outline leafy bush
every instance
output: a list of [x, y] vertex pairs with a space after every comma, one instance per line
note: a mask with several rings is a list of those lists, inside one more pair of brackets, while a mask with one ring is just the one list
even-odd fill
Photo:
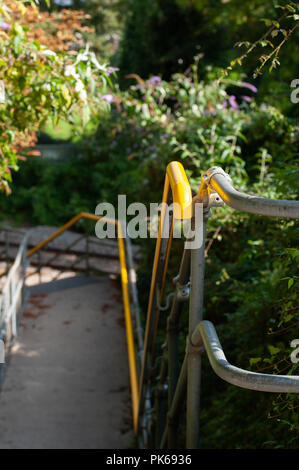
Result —
[[[26, 6], [26, 1], [0, 0], [0, 44], [1, 48], [0, 71], [0, 83], [3, 90], [0, 105], [0, 137], [1, 153], [0, 176], [0, 189], [5, 189], [9, 193], [9, 183], [11, 179], [11, 170], [17, 170], [18, 158], [23, 158], [22, 152], [36, 142], [36, 133], [48, 119], [52, 118], [56, 121], [63, 117], [68, 119], [74, 108], [81, 109], [84, 118], [89, 108], [87, 104], [89, 96], [96, 95], [98, 106], [104, 103], [99, 96], [94, 93], [97, 86], [97, 92], [104, 92], [109, 72], [107, 66], [100, 66], [94, 54], [86, 46], [85, 50], [74, 54], [65, 52], [59, 53], [49, 49], [44, 41], [52, 35], [43, 35], [43, 28], [36, 28], [36, 18], [41, 21], [37, 8]], [[58, 42], [58, 49], [64, 49], [64, 43]], [[74, 36], [68, 31], [68, 40]], [[28, 28], [28, 23], [33, 26], [32, 30]]]
[[114, 59], [119, 62], [122, 86], [127, 87], [129, 82], [125, 78], [127, 74], [136, 73], [146, 78], [151, 74], [159, 74], [168, 80], [174, 72], [186, 70], [192, 62], [194, 55], [198, 56], [197, 66], [201, 79], [208, 79], [210, 66], [217, 67], [219, 76], [232, 69], [245, 74], [250, 77], [256, 76], [255, 84], [260, 88], [260, 102], [265, 100], [275, 106], [279, 103], [279, 108], [296, 117], [296, 108], [290, 101], [290, 83], [297, 75], [296, 63], [292, 59], [298, 55], [298, 19], [298, 3], [287, 0], [283, 0], [278, 4], [272, 0], [237, 0], [210, 2], [203, 0], [172, 0], [127, 0], [127, 9], [123, 12], [125, 19], [124, 33], [119, 50]]
[[[198, 83], [195, 75], [174, 75], [172, 82], [165, 82], [156, 77], [144, 81], [137, 77], [138, 83], [120, 97], [115, 97], [117, 104], [108, 123], [100, 124], [92, 146], [99, 145], [98, 159], [105, 173], [103, 162], [113, 167], [114, 179], [111, 183], [110, 201], [127, 186], [129, 200], [160, 201], [166, 163], [174, 159], [182, 160], [187, 170], [193, 190], [198, 189], [201, 171], [218, 164], [229, 172], [236, 188], [273, 198], [296, 198], [296, 179], [298, 175], [294, 160], [298, 152], [298, 132], [276, 108], [265, 104], [257, 105], [252, 96], [257, 91], [251, 84], [235, 82], [235, 95], [228, 95], [224, 87], [211, 83]], [[264, 369], [270, 373], [297, 373], [298, 365], [290, 362], [290, 341], [298, 336], [298, 305], [297, 258], [289, 258], [297, 239], [294, 222], [245, 215], [227, 208], [214, 210], [208, 228], [209, 249], [207, 259], [205, 316], [215, 322], [229, 359], [239, 365], [253, 370]], [[271, 447], [296, 447], [298, 443], [298, 419], [293, 411], [298, 405], [298, 398], [294, 395], [280, 396], [240, 390], [223, 383], [211, 373], [210, 366], [205, 364], [202, 423], [202, 446], [230, 448]], [[141, 292], [147, 292], [152, 262], [153, 244], [147, 240], [143, 245], [144, 261], [139, 273]], [[179, 264], [175, 256], [171, 268]], [[254, 406], [255, 414], [248, 412]]]

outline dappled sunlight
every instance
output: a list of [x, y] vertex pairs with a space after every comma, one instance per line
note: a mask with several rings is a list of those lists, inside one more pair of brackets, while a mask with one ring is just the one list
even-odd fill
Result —
[[28, 344], [18, 341], [13, 345], [12, 350], [12, 356], [15, 356], [13, 355], [29, 358], [39, 357], [40, 355], [44, 353], [44, 349], [29, 349], [28, 351]]
[[58, 270], [47, 266], [43, 266], [40, 271], [40, 273], [36, 273], [36, 268], [29, 268], [27, 272], [26, 283], [27, 287], [31, 287], [45, 283], [50, 282], [54, 280], [72, 278], [78, 276], [78, 273], [74, 271], [64, 271]]

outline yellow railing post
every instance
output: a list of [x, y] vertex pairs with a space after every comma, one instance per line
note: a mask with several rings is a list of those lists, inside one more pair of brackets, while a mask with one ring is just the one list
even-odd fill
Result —
[[125, 250], [123, 238], [123, 230], [120, 222], [119, 221], [98, 216], [84, 212], [81, 212], [64, 225], [50, 236], [27, 252], [27, 256], [28, 258], [56, 238], [82, 218], [98, 221], [99, 220], [116, 225], [117, 229], [119, 253], [122, 289], [127, 341], [129, 366], [132, 404], [132, 408], [134, 432], [137, 436], [138, 407], [138, 399], [139, 395], [135, 348], [129, 295], [128, 284], [128, 273], [126, 263]]
[[[171, 189], [174, 206], [174, 213], [173, 215], [175, 219], [191, 219], [192, 215], [192, 195], [191, 188], [183, 167], [181, 163], [175, 161], [168, 164], [166, 171], [162, 200], [162, 204], [160, 220], [153, 265], [151, 283], [146, 322], [143, 360], [141, 370], [139, 385], [139, 417], [142, 411], [141, 408], [143, 405], [144, 392], [143, 390], [146, 370], [147, 366], [148, 356], [155, 333], [152, 332], [154, 319], [154, 329], [157, 328], [159, 310], [157, 307], [155, 318], [153, 319], [154, 302], [157, 284], [157, 274], [160, 261], [160, 255], [161, 251], [163, 230], [166, 212], [166, 206]], [[172, 225], [165, 258], [160, 289], [160, 296], [162, 296], [169, 256], [173, 225]]]

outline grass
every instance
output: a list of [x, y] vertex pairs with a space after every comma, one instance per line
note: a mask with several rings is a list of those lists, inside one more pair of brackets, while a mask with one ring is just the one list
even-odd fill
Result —
[[[91, 118], [87, 117], [84, 124], [82, 114], [83, 113], [75, 112], [68, 118], [68, 122], [62, 119], [55, 125], [54, 121], [49, 119], [41, 131], [52, 139], [52, 140], [57, 141], [77, 142], [81, 139], [83, 135], [89, 135], [96, 131], [96, 122]], [[88, 107], [86, 111], [87, 116], [91, 116]]]

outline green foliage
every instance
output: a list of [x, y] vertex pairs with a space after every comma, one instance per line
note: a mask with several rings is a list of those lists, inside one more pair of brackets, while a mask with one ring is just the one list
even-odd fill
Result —
[[129, 82], [123, 78], [128, 74], [136, 73], [145, 78], [152, 74], [160, 74], [167, 80], [174, 72], [186, 70], [192, 62], [194, 56], [198, 54], [198, 69], [200, 77], [206, 79], [209, 74], [209, 66], [217, 67], [219, 77], [235, 69], [250, 76], [256, 76], [256, 83], [260, 90], [259, 97], [275, 105], [280, 101], [281, 108], [289, 113], [296, 112], [289, 99], [290, 91], [290, 83], [296, 76], [297, 69], [294, 59], [298, 54], [298, 16], [296, 12], [298, 5], [286, 0], [279, 2], [280, 8], [277, 8], [277, 2], [270, 0], [246, 0], [241, 2], [237, 0], [210, 2], [199, 0], [191, 2], [184, 0], [171, 1], [159, 0], [141, 0], [137, 2], [128, 0], [127, 4], [125, 28], [118, 55], [122, 85], [127, 87]]
[[[106, 199], [115, 203], [115, 196], [125, 188], [129, 201], [160, 201], [162, 186], [166, 164], [173, 159], [181, 160], [186, 168], [193, 188], [198, 189], [201, 172], [211, 166], [219, 165], [229, 172], [236, 188], [273, 198], [296, 198], [296, 179], [298, 175], [294, 160], [298, 154], [298, 130], [274, 107], [245, 100], [228, 94], [223, 85], [199, 82], [194, 69], [192, 76], [175, 75], [171, 82], [161, 81], [157, 76], [145, 81], [138, 79], [138, 84], [117, 98], [117, 104], [108, 122], [100, 124], [91, 146], [99, 145], [98, 158], [104, 174], [112, 164], [114, 177], [109, 186], [111, 193], [101, 192]], [[290, 252], [297, 258], [292, 248], [296, 245], [296, 232], [294, 222], [255, 217], [226, 209], [218, 209], [213, 211], [208, 230], [208, 239], [211, 243], [207, 258], [206, 299], [205, 316], [215, 322], [229, 359], [241, 367], [257, 370], [264, 369], [270, 373], [297, 373], [299, 367], [290, 361], [290, 340], [299, 337], [298, 316], [297, 265], [289, 257]], [[220, 382], [211, 371], [209, 365], [205, 363], [202, 426], [202, 446], [211, 448], [298, 447], [298, 418], [293, 411], [298, 405], [298, 397], [291, 395], [282, 397], [241, 390]], [[153, 245], [146, 239], [143, 264], [139, 273], [141, 292], [147, 292], [152, 262]], [[230, 91], [248, 89], [248, 84], [243, 82], [228, 83]], [[178, 265], [178, 259], [174, 255], [172, 268]], [[171, 289], [171, 278], [175, 271], [169, 273], [169, 289]]]
[[251, 43], [247, 41], [240, 42], [236, 44], [239, 47], [245, 46], [245, 52], [240, 56], [233, 60], [223, 73], [226, 74], [237, 64], [241, 66], [244, 60], [257, 48], [263, 48], [264, 50], [258, 59], [260, 64], [256, 66], [253, 75], [254, 78], [261, 74], [266, 65], [269, 65], [269, 71], [271, 72], [280, 65], [279, 56], [281, 49], [294, 33], [298, 26], [299, 15], [297, 14], [299, 11], [299, 6], [293, 2], [287, 2], [283, 5], [274, 5], [280, 11], [281, 15], [279, 18], [261, 18], [261, 21], [264, 22], [268, 30], [258, 39]]
[[130, 0], [128, 5], [124, 35], [120, 47], [120, 54], [119, 64], [122, 77], [131, 73], [136, 73], [146, 78], [151, 74], [162, 74], [167, 80], [175, 71], [184, 70], [191, 64], [194, 56], [198, 51], [197, 47], [205, 43], [204, 51], [209, 57], [210, 62], [220, 58], [219, 43], [219, 37], [225, 41], [224, 30], [221, 26], [217, 28], [218, 39], [213, 35], [215, 28], [210, 33], [207, 41], [208, 31], [205, 27], [205, 15], [193, 7], [184, 9], [171, 0], [143, 0], [136, 2]]
[[[198, 190], [201, 172], [212, 166], [219, 165], [230, 174], [236, 187], [247, 192], [273, 198], [295, 199], [298, 176], [296, 165], [299, 150], [298, 129], [280, 110], [268, 103], [257, 103], [254, 98], [257, 89], [234, 73], [220, 84], [215, 81], [216, 71], [209, 69], [207, 81], [199, 80], [196, 63], [187, 74], [175, 74], [169, 82], [154, 76], [145, 81], [136, 76], [137, 82], [124, 92], [117, 91], [105, 98], [113, 102], [110, 115], [99, 112], [97, 131], [78, 146], [77, 156], [62, 164], [53, 165], [37, 159], [22, 165], [22, 171], [15, 177], [12, 195], [0, 202], [3, 216], [9, 214], [16, 219], [46, 224], [61, 224], [80, 210], [93, 212], [98, 202], [105, 201], [116, 204], [118, 194], [127, 194], [128, 202], [160, 202], [166, 164], [172, 160], [181, 160], [186, 169], [193, 189]], [[239, 213], [228, 208], [219, 208], [212, 211], [207, 237], [205, 317], [215, 324], [229, 360], [240, 367], [277, 373], [298, 373], [298, 365], [290, 361], [291, 341], [299, 337], [297, 232], [294, 221], [284, 221]], [[202, 448], [298, 448], [298, 398], [293, 395], [280, 396], [243, 390], [226, 384], [217, 378], [205, 360], [203, 373], [202, 422]], [[153, 240], [146, 240], [142, 247], [144, 255], [139, 274], [139, 285], [142, 303], [145, 308], [152, 265]], [[176, 272], [181, 246], [177, 246], [172, 256], [167, 291], [172, 289], [171, 279]]]
[[26, 147], [30, 147], [34, 142], [36, 133], [50, 117], [57, 123], [60, 118], [68, 119], [75, 107], [77, 111], [81, 108], [83, 122], [87, 120], [89, 109], [87, 105], [89, 97], [93, 95], [99, 106], [103, 106], [101, 96], [95, 95], [96, 85], [104, 94], [107, 83], [111, 84], [107, 71], [107, 67], [99, 64], [93, 52], [89, 51], [88, 47], [74, 56], [65, 53], [60, 54], [48, 49], [36, 40], [32, 41], [27, 38], [26, 32], [28, 28], [22, 26], [13, 19], [12, 13], [18, 10], [21, 17], [27, 12], [23, 2], [10, 2], [0, 1], [0, 46], [1, 50], [0, 69], [0, 79], [5, 91], [5, 96], [0, 105], [0, 137], [1, 153], [0, 176], [0, 188], [5, 188], [9, 193], [9, 183], [11, 179], [11, 171], [18, 168], [17, 161], [18, 157]]
[[101, 58], [108, 60], [117, 52], [122, 33], [125, 9], [123, 4], [127, 3], [122, 0], [89, 0], [89, 1], [81, 4], [80, 7], [85, 9], [91, 17], [91, 23], [95, 28], [95, 34], [88, 37], [88, 40], [92, 42], [93, 48], [97, 51]]

